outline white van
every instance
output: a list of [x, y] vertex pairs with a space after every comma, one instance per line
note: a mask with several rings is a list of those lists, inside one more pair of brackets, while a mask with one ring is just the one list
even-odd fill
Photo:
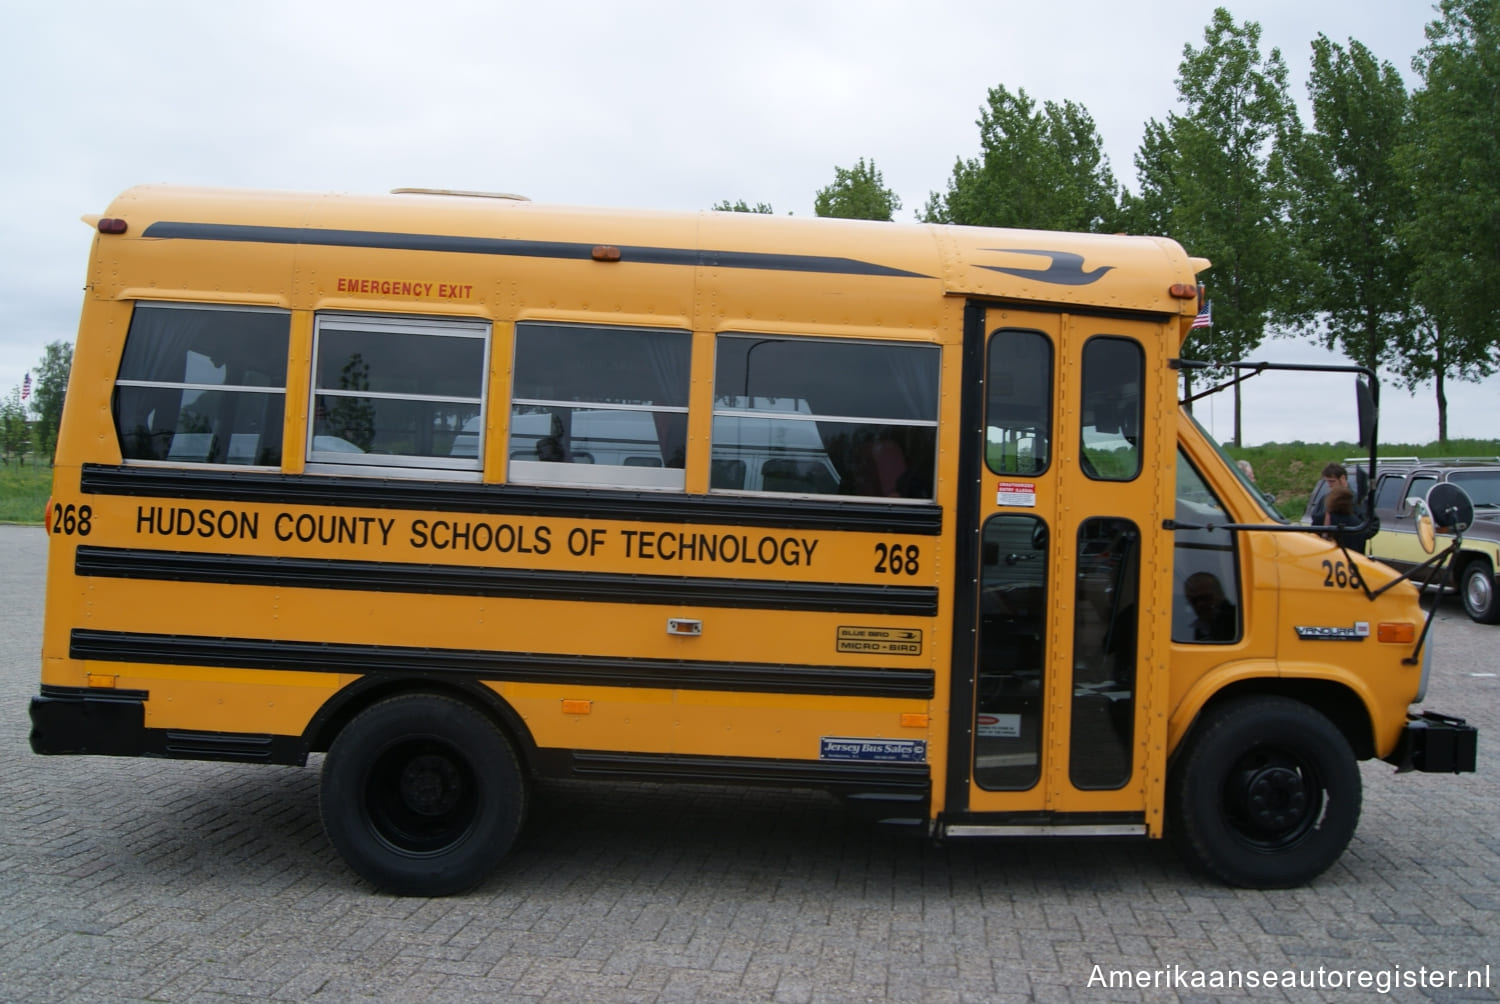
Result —
[[[720, 415], [714, 422], [710, 487], [717, 490], [769, 491], [817, 495], [839, 495], [841, 478], [824, 449], [815, 421]], [[509, 453], [512, 464], [524, 464], [530, 480], [537, 474], [532, 463], [608, 465], [636, 469], [621, 473], [621, 485], [652, 488], [656, 479], [641, 469], [671, 470], [682, 461], [669, 465], [663, 457], [655, 416], [649, 411], [582, 409], [573, 411], [571, 436], [564, 437], [551, 412], [512, 414]], [[478, 417], [469, 420], [454, 440], [450, 453], [452, 457], [473, 458], [478, 455], [480, 426]]]

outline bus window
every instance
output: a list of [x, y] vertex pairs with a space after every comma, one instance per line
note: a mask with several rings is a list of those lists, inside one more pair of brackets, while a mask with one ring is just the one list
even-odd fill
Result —
[[692, 335], [687, 331], [520, 322], [516, 328], [515, 361], [509, 450], [511, 480], [518, 482], [617, 486], [683, 490]]
[[1132, 481], [1141, 471], [1142, 385], [1144, 359], [1141, 345], [1131, 340], [1115, 337], [1097, 337], [1088, 341], [1083, 350], [1082, 382], [1083, 422], [1080, 447], [1081, 467], [1086, 476], [1096, 480]]
[[1028, 790], [1039, 780], [1045, 658], [1045, 617], [1047, 609], [1047, 526], [1034, 516], [1005, 514], [993, 516], [984, 525], [982, 544], [979, 655], [974, 748], [974, 777], [981, 787], [991, 790]]
[[400, 468], [479, 470], [483, 450], [477, 439], [482, 428], [484, 378], [487, 368], [489, 326], [483, 323], [323, 314], [315, 320], [313, 403], [308, 458], [313, 463], [380, 467], [385, 474]]
[[990, 337], [986, 391], [986, 458], [989, 468], [996, 473], [1041, 474], [1050, 463], [1052, 371], [1052, 346], [1046, 335], [1033, 331], [999, 329]]
[[[1240, 634], [1240, 602], [1236, 562], [1235, 533], [1222, 529], [1174, 529], [1174, 584], [1172, 641], [1213, 644], [1239, 641]], [[1176, 521], [1199, 526], [1230, 523], [1226, 510], [1186, 457], [1178, 451]]]
[[123, 459], [277, 467], [281, 461], [288, 345], [289, 313], [253, 308], [214, 308], [142, 303], [136, 306], [124, 347], [111, 408]]
[[1078, 535], [1078, 568], [1074, 607], [1074, 668], [1069, 769], [1071, 782], [1080, 790], [1121, 788], [1131, 776], [1138, 603], [1139, 532], [1133, 521], [1117, 518], [1090, 518], [1081, 524]]
[[[824, 495], [930, 500], [934, 497], [940, 350], [929, 345], [721, 335], [716, 346], [712, 488]], [[744, 458], [763, 473], [760, 485], [743, 485], [718, 461]]]

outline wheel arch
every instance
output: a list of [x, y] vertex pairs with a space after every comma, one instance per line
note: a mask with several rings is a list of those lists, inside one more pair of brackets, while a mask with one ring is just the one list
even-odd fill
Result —
[[1372, 720], [1365, 702], [1353, 688], [1341, 681], [1325, 678], [1249, 675], [1237, 677], [1217, 684], [1211, 679], [1204, 681], [1206, 686], [1194, 689], [1174, 713], [1169, 724], [1170, 760], [1175, 758], [1208, 710], [1239, 699], [1261, 696], [1279, 696], [1298, 701], [1323, 714], [1344, 736], [1359, 760], [1372, 759], [1377, 753]]
[[535, 741], [522, 717], [494, 690], [474, 681], [461, 681], [429, 676], [416, 677], [365, 675], [339, 690], [314, 715], [303, 735], [308, 752], [327, 752], [345, 726], [364, 710], [386, 698], [408, 694], [429, 694], [454, 698], [473, 707], [491, 719], [508, 739], [528, 776], [535, 776], [537, 755]]

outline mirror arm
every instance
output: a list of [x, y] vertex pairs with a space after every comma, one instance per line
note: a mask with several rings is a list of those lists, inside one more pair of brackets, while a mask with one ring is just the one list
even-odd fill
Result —
[[1456, 537], [1445, 550], [1434, 555], [1419, 565], [1371, 593], [1371, 598], [1377, 598], [1395, 586], [1405, 581], [1414, 580], [1414, 576], [1425, 569], [1432, 568], [1422, 585], [1424, 591], [1431, 586], [1435, 575], [1441, 570], [1442, 563], [1446, 561], [1461, 546], [1461, 540]]
[[[1434, 599], [1423, 625], [1423, 628], [1416, 641], [1411, 655], [1402, 660], [1404, 665], [1417, 665], [1420, 660], [1420, 655], [1437, 612], [1440, 596]], [[1430, 564], [1434, 566], [1424, 581], [1422, 587], [1423, 593], [1431, 586], [1437, 573], [1441, 570], [1443, 563], [1458, 549], [1460, 541], [1456, 539], [1446, 550], [1414, 569], [1408, 574], [1413, 574]]]
[[[1244, 531], [1285, 532], [1322, 532], [1318, 527], [1296, 523], [1215, 523], [1199, 524], [1180, 522], [1173, 519], [1165, 519], [1161, 522], [1163, 530]], [[1354, 533], [1361, 532], [1368, 528], [1369, 520], [1343, 528], [1343, 532]]]

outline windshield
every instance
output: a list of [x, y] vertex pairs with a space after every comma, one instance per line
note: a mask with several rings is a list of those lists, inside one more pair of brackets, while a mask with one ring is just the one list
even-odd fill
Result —
[[1185, 412], [1189, 420], [1208, 443], [1212, 445], [1224, 465], [1246, 489], [1267, 519], [1280, 523], [1288, 523], [1286, 519], [1275, 507], [1272, 499], [1251, 480], [1207, 430], [1202, 426], [1190, 412]]

